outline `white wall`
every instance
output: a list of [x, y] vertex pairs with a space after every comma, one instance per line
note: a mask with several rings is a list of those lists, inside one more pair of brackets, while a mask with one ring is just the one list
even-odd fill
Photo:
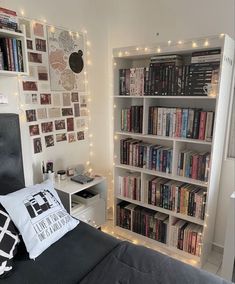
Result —
[[[108, 173], [112, 167], [112, 110], [112, 102], [111, 98], [112, 92], [111, 80], [112, 76], [112, 48], [131, 45], [138, 45], [175, 40], [226, 33], [235, 38], [234, 12], [235, 14], [234, 0], [196, 0], [145, 0], [82, 0], [58, 1], [7, 0], [0, 1], [0, 5], [17, 10], [24, 8], [26, 16], [39, 19], [46, 18], [49, 23], [70, 28], [79, 31], [85, 27], [88, 31], [88, 35], [91, 42], [91, 58], [92, 64], [89, 75], [90, 86], [92, 98], [91, 110], [92, 118], [92, 129], [94, 140], [94, 166], [97, 171]], [[215, 242], [223, 245], [227, 210], [226, 206], [229, 194], [234, 186], [234, 163], [230, 161], [224, 161], [221, 182], [221, 190], [219, 198], [217, 220], [215, 235]], [[158, 31], [159, 36], [155, 36]]]

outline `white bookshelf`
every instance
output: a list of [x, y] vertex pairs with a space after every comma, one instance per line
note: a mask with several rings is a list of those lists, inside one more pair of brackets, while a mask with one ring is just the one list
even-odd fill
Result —
[[22, 45], [23, 63], [24, 68], [24, 72], [20, 72], [4, 70], [0, 70], [0, 76], [6, 76], [10, 77], [21, 76], [27, 76], [29, 71], [28, 66], [28, 60], [27, 47], [26, 36], [25, 27], [23, 24], [20, 28], [22, 31], [22, 33], [4, 29], [0, 29], [0, 38], [15, 38], [21, 41]]
[[[137, 236], [147, 242], [154, 243], [158, 246], [172, 252], [196, 261], [200, 267], [205, 263], [211, 250], [212, 245], [214, 238], [214, 228], [218, 194], [220, 189], [219, 184], [226, 134], [226, 130], [227, 116], [229, 109], [230, 94], [232, 89], [232, 71], [234, 59], [234, 41], [227, 35], [214, 36], [216, 37], [201, 38], [184, 41], [183, 43], [166, 43], [147, 46], [133, 46], [113, 49], [114, 70], [113, 75], [114, 88], [113, 99], [113, 111], [114, 123], [113, 127], [114, 135], [114, 224], [116, 227], [116, 205], [122, 201], [125, 201], [169, 215], [169, 225], [177, 218], [184, 220], [203, 226], [203, 232], [201, 252], [201, 256], [199, 257], [180, 250], [171, 246], [168, 237], [168, 242], [163, 244], [125, 229], [119, 228], [117, 229], [124, 233], [133, 234], [133, 238]], [[220, 48], [221, 52], [220, 78], [219, 82], [218, 93], [216, 97], [195, 96], [119, 96], [119, 69], [137, 67], [148, 67], [152, 55], [175, 54], [181, 54], [185, 56], [190, 56], [192, 52]], [[202, 140], [152, 135], [148, 134], [148, 112], [150, 106], [182, 107], [183, 108], [201, 108], [207, 111], [214, 111], [215, 113], [213, 137], [212, 142]], [[163, 208], [150, 205], [146, 199], [147, 181], [156, 176], [170, 179], [204, 187], [207, 191], [207, 199], [205, 220], [174, 212]], [[128, 137], [135, 138], [147, 142], [169, 147], [173, 148], [172, 174], [122, 164], [120, 164], [120, 140]], [[206, 151], [211, 152], [211, 163], [210, 174], [208, 182], [187, 178], [177, 175], [177, 165], [179, 152], [184, 149], [191, 149], [197, 151]], [[142, 133], [133, 133], [121, 131], [121, 109], [129, 107], [133, 105], [143, 106], [143, 118]], [[132, 172], [139, 173], [141, 180], [141, 200], [139, 201], [121, 196], [118, 189], [119, 183], [118, 176], [128, 172]], [[168, 226], [168, 234], [170, 234], [170, 226]]]

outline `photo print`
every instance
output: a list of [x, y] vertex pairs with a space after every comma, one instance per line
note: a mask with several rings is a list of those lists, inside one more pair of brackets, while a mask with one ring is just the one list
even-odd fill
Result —
[[43, 81], [48, 81], [48, 72], [46, 66], [37, 66], [38, 78], [38, 80]]
[[38, 104], [38, 101], [37, 94], [33, 93], [35, 94], [25, 93], [25, 104]]
[[74, 115], [75, 117], [79, 117], [80, 115], [80, 107], [79, 103], [75, 103], [74, 106]]
[[86, 108], [87, 107], [88, 97], [87, 95], [80, 95], [80, 107], [82, 107]]
[[47, 105], [51, 104], [51, 94], [43, 93], [44, 94], [40, 94], [40, 104], [43, 105]]
[[73, 114], [73, 109], [71, 108], [62, 108], [62, 116], [72, 116]]
[[70, 131], [74, 131], [74, 118], [67, 118], [67, 131], [69, 132]]
[[76, 119], [76, 125], [77, 129], [83, 129], [87, 127], [87, 120], [83, 118], [78, 118], [80, 119]]
[[50, 147], [54, 146], [54, 136], [52, 135], [49, 135], [45, 136], [45, 144], [47, 148]]
[[51, 118], [57, 118], [61, 116], [61, 112], [60, 108], [49, 108], [48, 111], [48, 117]]
[[37, 86], [37, 82], [33, 81], [23, 81], [22, 83], [23, 87], [23, 91], [36, 91], [38, 90]]
[[77, 140], [84, 140], [85, 138], [84, 131], [81, 131], [77, 132]]
[[63, 106], [70, 106], [71, 105], [70, 94], [71, 93], [63, 93]]
[[29, 122], [36, 121], [37, 120], [36, 115], [36, 110], [34, 109], [29, 109], [31, 110], [26, 110], [26, 118], [27, 122]]
[[68, 141], [67, 140], [67, 138], [66, 133], [62, 133], [60, 134], [56, 134], [56, 142]]
[[53, 130], [53, 122], [43, 122], [45, 123], [41, 123], [41, 127], [42, 133], [46, 133], [54, 131]]
[[35, 125], [31, 125], [29, 126], [29, 130], [30, 136], [40, 135], [38, 134], [40, 134], [39, 129], [39, 125], [37, 124]]
[[35, 22], [37, 23], [33, 23], [33, 31], [35, 36], [40, 37], [44, 37], [44, 29], [43, 24], [39, 23]]
[[86, 108], [81, 108], [80, 110], [80, 114], [82, 117], [87, 116], [88, 116], [88, 109]]
[[35, 38], [35, 42], [36, 50], [39, 51], [46, 52], [46, 40]]
[[27, 49], [29, 49], [33, 50], [33, 41], [28, 39], [27, 40]]
[[47, 112], [46, 108], [38, 108], [37, 111], [37, 115], [38, 119], [46, 119], [47, 117]]
[[55, 120], [55, 129], [57, 130], [61, 130], [65, 129], [65, 120]]
[[42, 152], [42, 147], [41, 138], [34, 138], [33, 140], [34, 152], [35, 154], [38, 153]]
[[71, 95], [71, 101], [74, 102], [79, 102], [79, 97], [78, 92], [72, 92]]
[[29, 62], [34, 63], [42, 63], [42, 54], [33, 52], [28, 52], [28, 58]]
[[53, 96], [53, 105], [56, 106], [60, 106], [61, 105], [60, 102], [60, 93], [54, 93]]
[[68, 133], [68, 141], [69, 143], [76, 142], [76, 134], [74, 133]]

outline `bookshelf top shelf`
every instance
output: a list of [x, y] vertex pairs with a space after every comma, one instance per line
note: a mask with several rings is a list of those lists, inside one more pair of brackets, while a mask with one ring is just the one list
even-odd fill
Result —
[[193, 39], [181, 40], [175, 42], [171, 41], [161, 43], [157, 43], [143, 46], [133, 46], [118, 48], [113, 49], [113, 57], [115, 58], [135, 60], [136, 59], [145, 59], [157, 54], [160, 55], [164, 54], [164, 55], [172, 53], [183, 54], [191, 53], [195, 51], [201, 51], [206, 49], [210, 49], [221, 48], [224, 43], [224, 39], [230, 36], [222, 34], [221, 35], [213, 36], [202, 38]]
[[126, 99], [130, 98], [141, 99], [155, 99], [153, 98], [160, 99], [188, 99], [205, 100], [215, 100], [217, 99], [216, 95], [215, 97], [205, 96], [125, 96], [115, 95], [114, 98], [117, 98], [122, 99], [122, 98]]
[[4, 37], [17, 38], [25, 38], [25, 37], [24, 33], [16, 32], [11, 30], [1, 29], [0, 30], [0, 38]]

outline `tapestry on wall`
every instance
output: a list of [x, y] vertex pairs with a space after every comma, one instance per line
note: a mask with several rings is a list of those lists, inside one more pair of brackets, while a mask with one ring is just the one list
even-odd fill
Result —
[[48, 26], [47, 28], [48, 42], [49, 63], [50, 75], [51, 89], [54, 91], [70, 91], [74, 89], [83, 92], [85, 91], [85, 82], [83, 66], [84, 39], [82, 34], [77, 33], [73, 33], [62, 29]]

